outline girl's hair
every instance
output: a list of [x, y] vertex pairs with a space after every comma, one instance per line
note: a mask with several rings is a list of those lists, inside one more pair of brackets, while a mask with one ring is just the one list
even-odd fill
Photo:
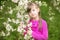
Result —
[[[31, 10], [31, 6], [35, 6], [34, 5], [38, 8], [39, 8], [39, 4], [38, 4], [34, 2], [29, 2], [28, 5], [27, 10], [28, 14]], [[41, 29], [42, 27], [42, 22], [41, 13], [39, 9], [39, 27], [37, 28]]]

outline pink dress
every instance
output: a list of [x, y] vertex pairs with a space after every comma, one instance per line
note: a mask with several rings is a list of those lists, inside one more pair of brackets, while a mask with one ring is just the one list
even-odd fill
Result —
[[39, 22], [38, 20], [30, 20], [31, 23], [32, 21], [32, 27], [31, 28], [33, 32], [32, 31], [32, 36], [34, 39], [35, 40], [48, 40], [48, 29], [46, 21], [42, 19], [42, 29], [40, 30], [38, 30], [39, 25], [38, 21]]

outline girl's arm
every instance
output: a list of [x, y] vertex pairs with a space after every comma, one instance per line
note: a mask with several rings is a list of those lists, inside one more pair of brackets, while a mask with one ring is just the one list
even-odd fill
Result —
[[48, 30], [46, 21], [43, 21], [42, 25], [43, 29], [43, 34], [39, 33], [41, 32], [38, 33], [33, 31], [33, 32], [32, 34], [33, 38], [40, 40], [42, 39], [47, 40], [48, 38]]

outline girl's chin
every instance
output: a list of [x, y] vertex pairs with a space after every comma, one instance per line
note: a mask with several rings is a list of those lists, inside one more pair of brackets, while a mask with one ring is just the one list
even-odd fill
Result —
[[34, 18], [36, 18], [36, 16], [31, 17]]

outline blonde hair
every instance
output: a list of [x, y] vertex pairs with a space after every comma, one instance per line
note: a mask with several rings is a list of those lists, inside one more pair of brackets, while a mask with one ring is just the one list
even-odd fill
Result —
[[[40, 7], [38, 6], [40, 5], [34, 2], [30, 2], [28, 3], [27, 12], [29, 13], [31, 9], [31, 6], [34, 5], [38, 8]], [[42, 23], [41, 12], [40, 11], [42, 10], [39, 9], [39, 29], [43, 28], [42, 27]]]

